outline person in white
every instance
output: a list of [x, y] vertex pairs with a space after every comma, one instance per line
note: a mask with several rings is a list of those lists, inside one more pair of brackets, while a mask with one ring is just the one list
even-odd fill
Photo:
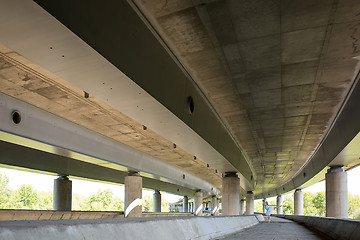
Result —
[[264, 205], [265, 211], [266, 209], [265, 215], [268, 216], [268, 221], [270, 224], [270, 217], [271, 213], [275, 210], [273, 209], [276, 209], [282, 206], [283, 205], [278, 206], [274, 205], [269, 205], [267, 201], [265, 201], [265, 207]]

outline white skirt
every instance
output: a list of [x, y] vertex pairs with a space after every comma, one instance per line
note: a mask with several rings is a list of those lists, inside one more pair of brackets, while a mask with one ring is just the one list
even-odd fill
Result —
[[267, 210], [265, 214], [268, 216], [272, 214], [271, 213], [274, 211], [274, 207], [273, 206], [269, 206], [269, 209]]

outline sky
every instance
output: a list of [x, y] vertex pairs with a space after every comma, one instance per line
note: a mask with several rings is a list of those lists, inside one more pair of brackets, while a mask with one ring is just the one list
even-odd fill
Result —
[[[38, 191], [53, 191], [53, 183], [56, 176], [35, 173], [3, 168], [0, 168], [0, 172], [6, 175], [9, 179], [9, 183], [8, 187], [12, 189], [17, 189], [23, 184], [31, 185]], [[124, 185], [108, 184], [90, 181], [72, 179], [72, 188], [73, 194], [77, 194], [85, 196], [89, 196], [95, 193], [100, 189], [102, 190], [111, 189], [115, 196], [124, 199]], [[349, 193], [360, 195], [360, 187], [357, 185], [360, 181], [360, 166], [347, 172], [348, 174], [348, 189]], [[322, 181], [302, 190], [305, 192], [307, 191], [314, 193], [321, 191], [325, 191], [325, 181]], [[163, 198], [170, 202], [175, 202], [182, 198], [182, 196], [161, 192]], [[151, 195], [155, 192], [152, 190], [143, 190], [143, 196]]]

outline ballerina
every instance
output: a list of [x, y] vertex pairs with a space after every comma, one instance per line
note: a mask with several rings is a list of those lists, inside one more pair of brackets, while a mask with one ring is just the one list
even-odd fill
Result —
[[265, 215], [268, 216], [268, 221], [270, 224], [270, 217], [271, 213], [275, 210], [273, 209], [276, 209], [282, 206], [283, 205], [278, 206], [274, 205], [269, 205], [267, 201], [265, 201], [265, 205], [264, 207], [266, 211]]

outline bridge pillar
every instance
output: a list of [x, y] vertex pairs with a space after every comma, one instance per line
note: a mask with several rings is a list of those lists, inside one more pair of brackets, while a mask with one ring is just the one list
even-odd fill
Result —
[[241, 199], [240, 202], [240, 215], [243, 215], [245, 211], [245, 199]]
[[184, 196], [183, 201], [183, 212], [186, 213], [189, 211], [188, 208], [188, 197], [186, 196]]
[[236, 173], [237, 172], [227, 172], [223, 178], [222, 181], [222, 215], [224, 216], [235, 215], [239, 215], [240, 207], [240, 181]]
[[54, 180], [53, 201], [53, 210], [64, 211], [71, 211], [72, 193], [72, 182], [67, 176], [63, 175]]
[[202, 216], [203, 214], [203, 193], [201, 191], [197, 191], [195, 194], [195, 208], [194, 210], [195, 216]]
[[211, 214], [214, 216], [218, 216], [219, 214], [219, 202], [218, 198], [214, 195], [212, 197], [211, 210]]
[[161, 195], [160, 191], [156, 190], [155, 191], [153, 195], [153, 212], [161, 212]]
[[142, 217], [142, 177], [137, 173], [139, 172], [129, 172], [129, 175], [125, 177], [125, 214], [124, 212], [125, 217]]
[[266, 210], [265, 209], [265, 202], [267, 201], [266, 198], [263, 198], [262, 206], [262, 210], [265, 215]]
[[294, 193], [294, 215], [302, 215], [304, 214], [303, 203], [303, 193], [301, 189], [296, 189]]
[[282, 195], [278, 195], [277, 198], [277, 208], [278, 206], [277, 210], [277, 214], [283, 214], [283, 206], [282, 208], [283, 199]]
[[254, 214], [254, 195], [252, 191], [248, 191], [246, 197], [246, 215]]
[[325, 176], [326, 184], [326, 217], [335, 217], [348, 218], [348, 199], [347, 178], [347, 174], [342, 167], [338, 166], [339, 167], [331, 167], [327, 172]]

